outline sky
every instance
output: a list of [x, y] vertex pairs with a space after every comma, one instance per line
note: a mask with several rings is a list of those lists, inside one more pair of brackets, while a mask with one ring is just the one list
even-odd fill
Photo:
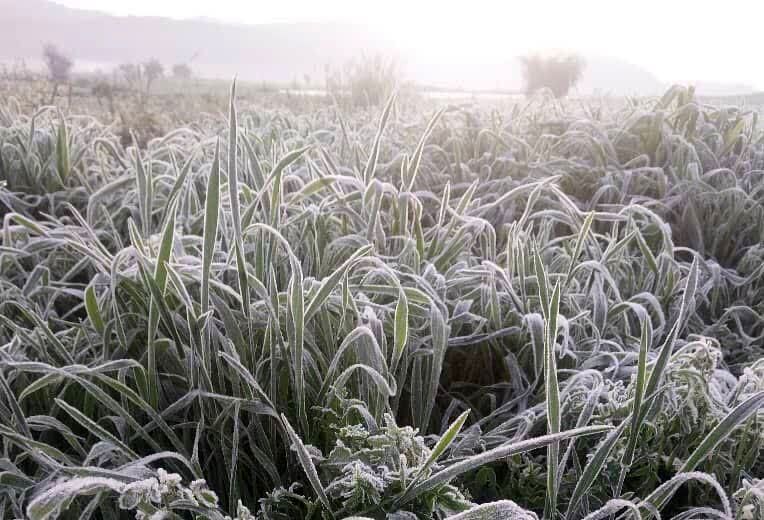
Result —
[[520, 2], [509, 0], [389, 0], [379, 1], [353, 0], [118, 0], [55, 0], [67, 6], [101, 10], [121, 15], [147, 15], [186, 18], [206, 17], [230, 22], [250, 24], [308, 21], [346, 21], [367, 24], [392, 39], [403, 49], [417, 54], [419, 58], [440, 62], [472, 60], [489, 62], [499, 56], [514, 55], [539, 49], [557, 49], [618, 58], [643, 67], [665, 82], [689, 80], [747, 84], [764, 90], [764, 45], [762, 38], [764, 23], [764, 2], [759, 0], [639, 0], [527, 0]]

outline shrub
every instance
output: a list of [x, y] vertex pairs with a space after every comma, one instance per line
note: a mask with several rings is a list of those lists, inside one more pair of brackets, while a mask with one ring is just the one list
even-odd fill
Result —
[[396, 59], [379, 54], [371, 56], [363, 55], [359, 58], [347, 61], [338, 71], [327, 66], [325, 72], [328, 91], [338, 98], [347, 97], [353, 106], [378, 106], [384, 103], [390, 96], [400, 81], [400, 72]]
[[547, 88], [551, 90], [555, 97], [564, 97], [578, 82], [582, 77], [585, 65], [584, 61], [579, 55], [558, 55], [544, 56], [536, 54], [519, 58], [522, 66], [526, 94], [531, 94], [543, 88]]
[[188, 64], [184, 63], [175, 64], [172, 68], [172, 74], [174, 78], [182, 80], [189, 80], [192, 76], [192, 69]]

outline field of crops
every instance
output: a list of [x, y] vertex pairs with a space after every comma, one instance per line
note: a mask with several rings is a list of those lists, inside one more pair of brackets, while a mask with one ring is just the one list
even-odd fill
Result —
[[206, 115], [143, 146], [133, 147], [96, 119], [44, 109], [32, 114], [7, 100], [0, 107], [0, 518], [391, 519], [758, 519], [764, 518], [764, 141], [755, 112], [701, 104], [687, 89], [673, 88], [661, 99], [608, 103], [595, 99], [562, 102], [544, 97], [492, 107], [401, 97], [380, 108], [346, 109], [317, 100], [301, 108], [232, 100], [228, 113]]

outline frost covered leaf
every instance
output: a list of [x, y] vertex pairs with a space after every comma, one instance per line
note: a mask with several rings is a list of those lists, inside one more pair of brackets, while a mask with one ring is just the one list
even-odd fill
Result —
[[461, 513], [448, 517], [449, 520], [538, 520], [538, 515], [519, 506], [515, 502], [508, 500], [498, 501], [479, 505]]
[[114, 479], [97, 477], [84, 477], [69, 480], [55, 485], [33, 498], [27, 509], [27, 515], [30, 520], [40, 520], [55, 519], [67, 510], [73, 500], [79, 496], [90, 495], [105, 491], [114, 491], [120, 494], [125, 487], [124, 483]]

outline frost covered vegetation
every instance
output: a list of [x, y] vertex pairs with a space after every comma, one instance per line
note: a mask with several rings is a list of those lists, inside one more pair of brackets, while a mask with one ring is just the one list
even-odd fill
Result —
[[764, 205], [764, 140], [754, 113], [699, 104], [690, 91], [675, 87], [659, 100], [627, 102], [614, 109], [595, 100], [563, 103], [543, 96], [499, 109], [455, 105], [436, 112], [404, 99], [380, 109], [341, 110], [324, 106], [303, 113], [232, 103], [229, 115], [209, 116], [140, 147], [124, 146], [110, 128], [92, 119], [43, 110], [31, 116], [8, 103], [0, 108], [0, 211], [4, 215], [0, 251], [0, 518], [20, 518], [453, 519], [761, 518], [764, 511]]

